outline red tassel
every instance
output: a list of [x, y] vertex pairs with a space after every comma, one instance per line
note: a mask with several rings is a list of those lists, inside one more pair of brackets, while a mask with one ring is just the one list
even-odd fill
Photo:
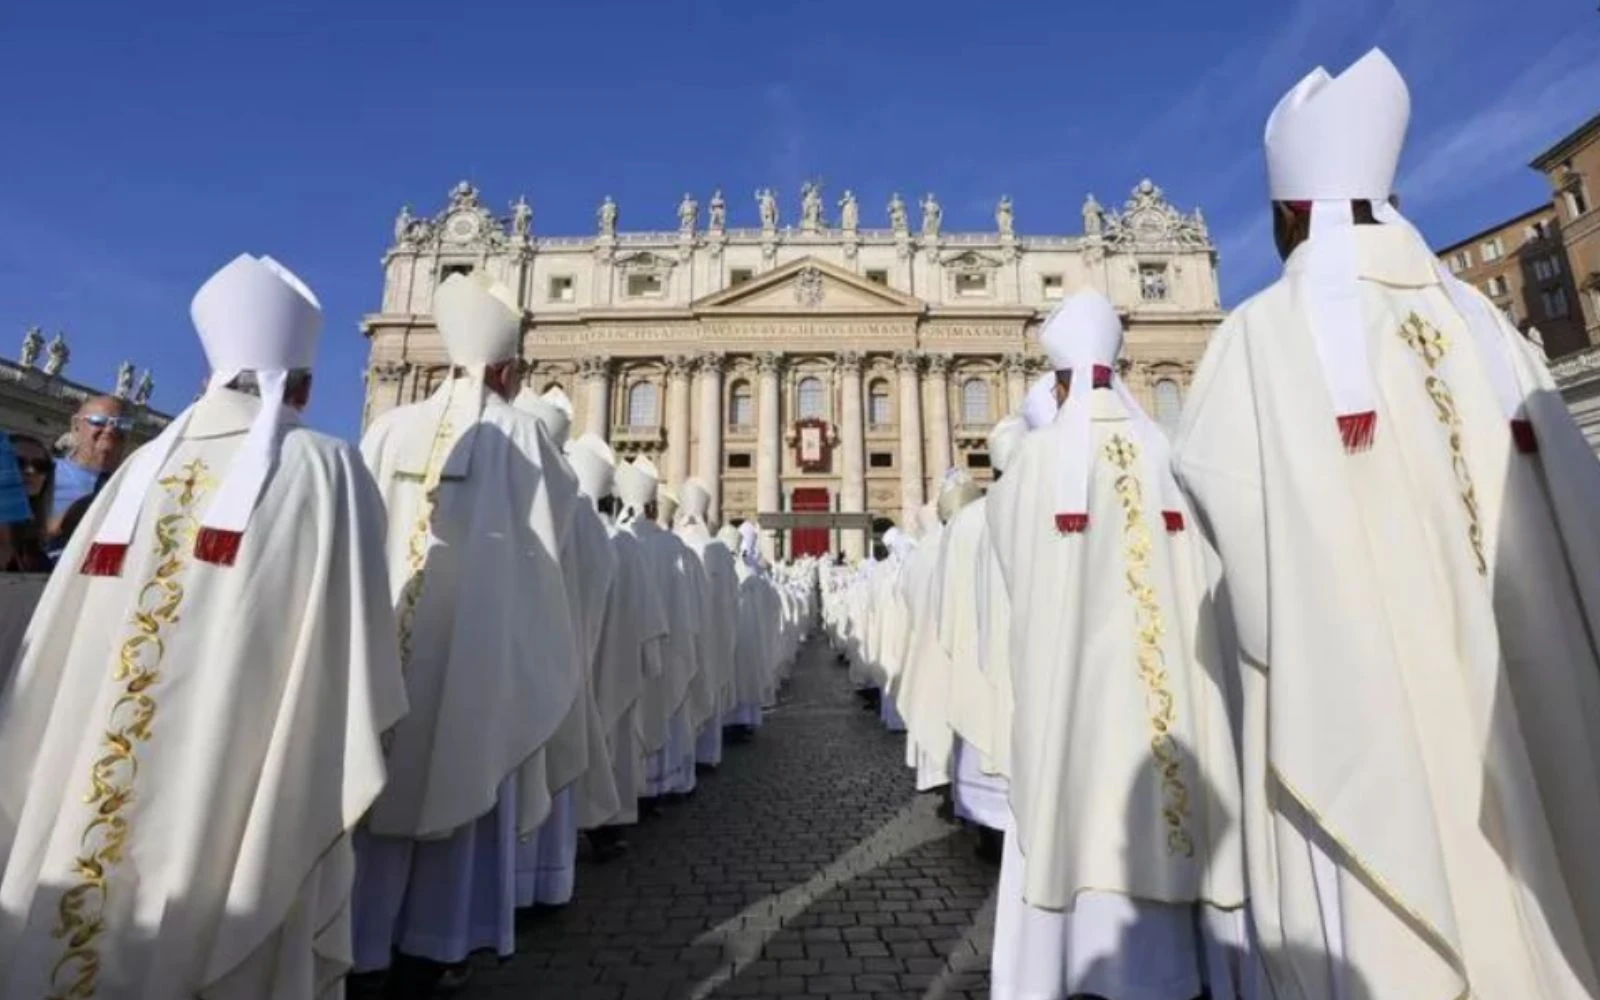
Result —
[[1183, 532], [1185, 525], [1184, 517], [1181, 511], [1169, 510], [1163, 510], [1163, 517], [1166, 530], [1170, 533], [1174, 533]]
[[195, 544], [194, 554], [197, 560], [221, 566], [230, 566], [235, 563], [242, 540], [242, 532], [204, 527], [199, 531]]
[[1054, 516], [1057, 531], [1062, 534], [1074, 534], [1083, 533], [1087, 529], [1089, 518], [1087, 513], [1079, 514], [1067, 514], [1059, 513]]
[[127, 548], [127, 544], [93, 542], [80, 568], [82, 575], [115, 577], [120, 575]]
[[1377, 416], [1374, 410], [1365, 412], [1342, 415], [1337, 418], [1339, 431], [1346, 452], [1352, 454], [1368, 450], [1374, 442]]
[[1096, 389], [1102, 389], [1111, 387], [1112, 369], [1106, 366], [1096, 365], [1093, 368], [1093, 379], [1092, 386]]
[[1512, 437], [1517, 451], [1523, 454], [1535, 454], [1539, 452], [1538, 442], [1534, 427], [1528, 419], [1513, 419], [1510, 424]]

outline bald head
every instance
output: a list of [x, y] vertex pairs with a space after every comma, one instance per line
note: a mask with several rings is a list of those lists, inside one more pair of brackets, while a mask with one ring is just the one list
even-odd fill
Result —
[[73, 450], [70, 456], [72, 462], [89, 470], [102, 473], [114, 470], [121, 460], [131, 422], [126, 416], [125, 405], [121, 399], [111, 396], [97, 396], [86, 399], [72, 419]]

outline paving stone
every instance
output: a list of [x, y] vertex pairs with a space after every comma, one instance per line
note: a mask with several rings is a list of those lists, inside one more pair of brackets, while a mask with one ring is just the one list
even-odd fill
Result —
[[518, 954], [504, 965], [483, 959], [458, 1000], [504, 1000], [558, 996], [567, 1000], [670, 1000], [757, 997], [767, 1000], [914, 1000], [933, 990], [943, 1000], [987, 1000], [992, 908], [984, 909], [999, 872], [975, 858], [972, 837], [936, 817], [937, 796], [917, 795], [904, 760], [904, 736], [886, 733], [872, 713], [860, 711], [843, 668], [815, 641], [803, 649], [793, 677], [753, 742], [725, 746], [722, 766], [699, 777], [694, 795], [661, 800], [661, 812], [625, 833], [631, 850], [605, 866], [580, 857], [576, 898], [555, 915], [518, 923]]

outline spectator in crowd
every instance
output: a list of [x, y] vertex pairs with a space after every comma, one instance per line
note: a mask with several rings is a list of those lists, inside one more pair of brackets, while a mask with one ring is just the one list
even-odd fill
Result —
[[12, 572], [18, 563], [31, 555], [27, 550], [25, 538], [31, 519], [31, 514], [20, 468], [8, 436], [0, 435], [0, 571]]
[[41, 549], [49, 538], [53, 513], [55, 478], [55, 462], [47, 445], [37, 438], [23, 434], [11, 434], [10, 440], [20, 470], [22, 482], [32, 514], [30, 533], [40, 541]]
[[63, 517], [74, 502], [97, 491], [99, 485], [121, 462], [132, 421], [125, 416], [123, 400], [110, 396], [98, 396], [86, 400], [73, 418], [71, 430], [72, 444], [70, 453], [56, 461], [52, 513], [54, 531], [58, 532]]

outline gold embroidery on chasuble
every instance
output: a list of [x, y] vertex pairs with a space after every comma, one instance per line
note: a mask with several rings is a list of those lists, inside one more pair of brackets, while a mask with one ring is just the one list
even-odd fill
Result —
[[1474, 483], [1464, 453], [1462, 424], [1451, 389], [1437, 372], [1450, 347], [1450, 341], [1443, 334], [1413, 311], [1402, 324], [1397, 333], [1429, 370], [1423, 386], [1434, 405], [1436, 418], [1446, 431], [1452, 471], [1457, 483], [1459, 497], [1468, 521], [1468, 540], [1479, 576], [1487, 576], [1482, 525]]
[[1148, 526], [1142, 491], [1137, 475], [1140, 454], [1134, 443], [1117, 434], [1105, 446], [1104, 455], [1118, 470], [1114, 485], [1124, 513], [1123, 529], [1126, 591], [1134, 601], [1138, 673], [1145, 690], [1146, 707], [1152, 732], [1150, 742], [1152, 762], [1160, 781], [1168, 853], [1189, 858], [1194, 856], [1194, 843], [1187, 827], [1191, 798], [1183, 777], [1182, 755], [1172, 732], [1176, 726], [1176, 707], [1160, 642], [1166, 631], [1156, 593], [1148, 580], [1152, 537]]
[[407, 564], [408, 578], [400, 597], [398, 619], [400, 655], [403, 670], [411, 664], [414, 623], [422, 591], [431, 531], [431, 524], [444, 462], [444, 446], [453, 438], [453, 429], [448, 414], [442, 419], [433, 437], [422, 482], [424, 497], [407, 543]]
[[204, 462], [195, 459], [157, 484], [176, 500], [179, 510], [156, 519], [154, 549], [157, 565], [138, 591], [127, 637], [120, 646], [112, 678], [123, 686], [111, 709], [101, 742], [103, 753], [92, 764], [84, 803], [94, 810], [80, 837], [80, 853], [73, 863], [73, 882], [58, 902], [58, 921], [52, 935], [65, 943], [64, 951], [51, 970], [49, 1000], [85, 1000], [97, 994], [101, 964], [98, 941], [103, 932], [110, 871], [121, 862], [131, 830], [126, 808], [135, 800], [135, 781], [139, 768], [138, 747], [150, 739], [158, 705], [152, 691], [159, 681], [170, 628], [177, 623], [185, 592], [180, 578], [187, 568], [199, 522], [196, 511], [204, 494], [216, 484]]

